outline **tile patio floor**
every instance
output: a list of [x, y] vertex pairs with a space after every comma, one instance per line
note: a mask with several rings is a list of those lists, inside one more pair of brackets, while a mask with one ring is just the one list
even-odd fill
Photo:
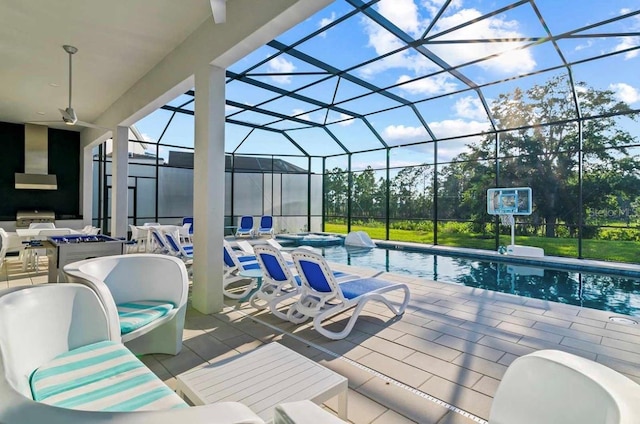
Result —
[[[142, 360], [172, 388], [175, 384], [175, 375], [207, 362], [211, 362], [253, 349], [263, 343], [278, 341], [349, 378], [349, 421], [358, 424], [416, 423], [451, 424], [471, 424], [488, 419], [492, 398], [507, 367], [516, 357], [541, 349], [560, 349], [600, 362], [640, 383], [640, 325], [617, 325], [609, 320], [611, 313], [405, 276], [384, 273], [379, 277], [407, 283], [413, 295], [406, 313], [398, 320], [383, 306], [372, 303], [365, 309], [349, 337], [340, 341], [330, 341], [312, 330], [309, 323], [298, 325], [283, 322], [264, 311], [257, 311], [245, 303], [239, 304], [232, 302], [220, 314], [204, 315], [189, 307], [185, 328], [183, 351], [178, 355], [146, 355]], [[10, 257], [9, 266], [0, 272], [0, 286], [46, 283], [46, 275], [19, 275]], [[375, 271], [335, 264], [335, 268], [364, 276], [373, 275]], [[327, 403], [328, 408], [335, 409], [335, 399]], [[345, 318], [338, 315], [336, 326]]]

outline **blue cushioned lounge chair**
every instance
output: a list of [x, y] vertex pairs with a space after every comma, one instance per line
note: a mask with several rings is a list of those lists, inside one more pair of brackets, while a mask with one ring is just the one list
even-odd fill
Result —
[[[256, 260], [256, 256], [250, 255], [238, 256], [227, 240], [223, 240], [223, 261], [225, 270], [223, 278], [223, 292], [225, 296], [234, 299], [243, 299], [259, 286], [256, 280], [241, 276], [239, 273], [244, 270], [255, 269], [260, 269], [260, 266]], [[236, 283], [250, 281], [241, 291]]]
[[269, 215], [266, 215], [262, 216], [260, 221], [260, 225], [257, 231], [257, 235], [260, 236], [264, 234], [269, 235], [273, 238], [274, 237], [273, 218], [273, 217]]
[[242, 216], [238, 227], [234, 236], [238, 237], [246, 235], [249, 235], [250, 237], [254, 237], [256, 231], [252, 228], [254, 224], [252, 216]]
[[[325, 337], [336, 340], [345, 338], [351, 331], [359, 315], [366, 303], [372, 300], [383, 302], [396, 316], [403, 315], [410, 298], [408, 285], [375, 278], [361, 278], [338, 283], [325, 259], [322, 255], [303, 249], [292, 252], [292, 257], [302, 281], [301, 292], [298, 301], [288, 309], [288, 319], [294, 321], [300, 316], [313, 319], [314, 329]], [[355, 308], [344, 329], [338, 332], [331, 331], [323, 327], [323, 321], [349, 310]], [[393, 291], [403, 292], [403, 296], [395, 296], [388, 294]]]
[[[293, 263], [286, 260], [281, 251], [273, 246], [268, 245], [256, 245], [253, 249], [257, 260], [263, 272], [263, 279], [261, 287], [251, 297], [250, 302], [253, 307], [257, 309], [262, 309], [269, 308], [272, 313], [281, 319], [285, 320], [289, 319], [286, 313], [281, 312], [278, 308], [280, 304], [299, 294], [302, 281]], [[358, 278], [357, 276], [338, 271], [331, 272], [335, 278], [341, 281]], [[293, 322], [303, 322], [307, 317], [299, 316], [292, 319]]]
[[169, 253], [182, 259], [185, 260], [193, 259], [193, 245], [184, 245], [180, 244], [173, 234], [169, 233], [164, 234], [169, 250]]

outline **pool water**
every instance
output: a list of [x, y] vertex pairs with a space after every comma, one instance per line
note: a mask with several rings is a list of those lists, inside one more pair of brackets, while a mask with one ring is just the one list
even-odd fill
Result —
[[428, 252], [420, 252], [379, 248], [368, 249], [333, 246], [319, 248], [328, 261], [363, 267], [473, 287], [562, 303], [580, 306], [640, 317], [640, 280], [629, 277], [604, 274], [586, 273], [570, 270], [547, 269], [486, 260], [432, 254]]

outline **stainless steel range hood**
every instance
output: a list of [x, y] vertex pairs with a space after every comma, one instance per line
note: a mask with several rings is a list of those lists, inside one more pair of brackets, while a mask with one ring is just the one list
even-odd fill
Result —
[[15, 189], [22, 189], [49, 190], [57, 190], [57, 180], [56, 176], [48, 173], [48, 127], [40, 125], [30, 124], [25, 124], [25, 173], [15, 173]]

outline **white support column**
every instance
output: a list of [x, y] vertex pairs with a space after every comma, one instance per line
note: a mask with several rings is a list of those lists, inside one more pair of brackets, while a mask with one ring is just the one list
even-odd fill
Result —
[[111, 236], [116, 237], [126, 237], [128, 225], [128, 131], [128, 127], [118, 126], [113, 136], [112, 165], [111, 212]]
[[83, 226], [90, 225], [92, 224], [93, 212], [93, 153], [92, 155], [93, 148], [89, 147], [80, 147], [81, 168], [82, 172], [81, 173], [80, 184], [81, 188], [81, 212], [83, 216]]
[[224, 235], [225, 163], [224, 150], [225, 130], [225, 69], [209, 65], [196, 69], [195, 78], [195, 143], [194, 166], [194, 244], [193, 287], [192, 304], [195, 309], [206, 314], [213, 313], [221, 310], [223, 306], [223, 252], [222, 243]]

